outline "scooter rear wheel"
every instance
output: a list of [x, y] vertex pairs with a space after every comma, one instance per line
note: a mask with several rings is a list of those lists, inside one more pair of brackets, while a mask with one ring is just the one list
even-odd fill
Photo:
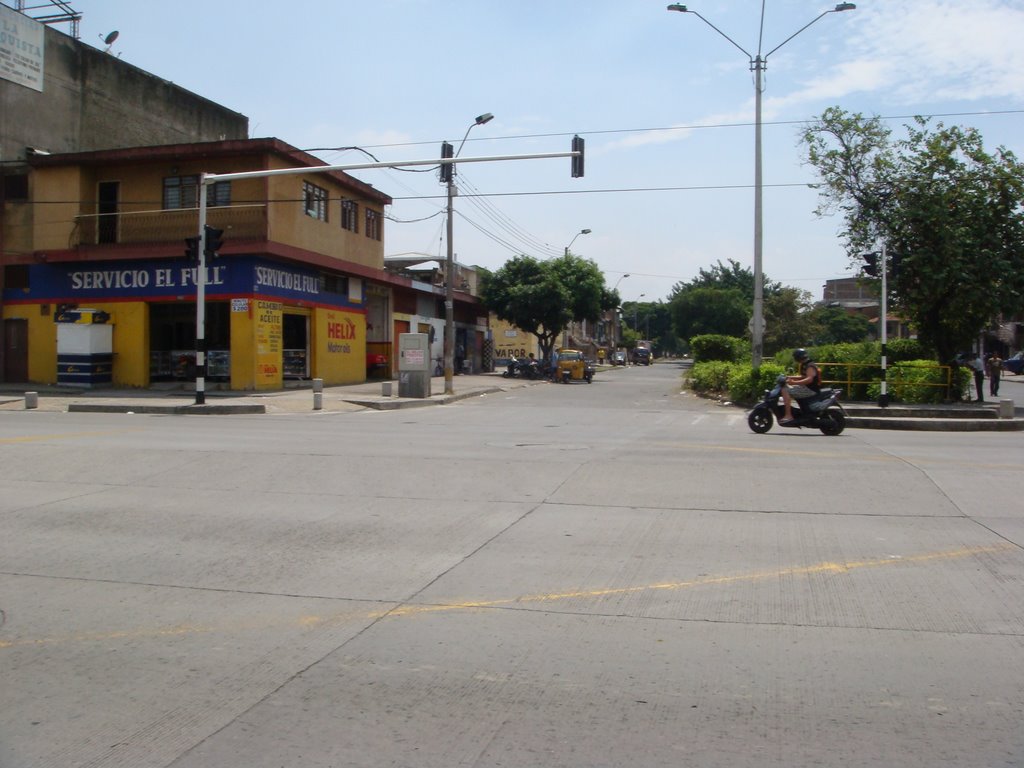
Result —
[[820, 417], [819, 428], [822, 433], [829, 436], [835, 436], [841, 434], [845, 428], [845, 416], [841, 411], [835, 410], [829, 410]]
[[748, 425], [752, 431], [758, 434], [762, 434], [768, 432], [773, 425], [774, 421], [772, 413], [766, 408], [755, 408], [748, 416]]

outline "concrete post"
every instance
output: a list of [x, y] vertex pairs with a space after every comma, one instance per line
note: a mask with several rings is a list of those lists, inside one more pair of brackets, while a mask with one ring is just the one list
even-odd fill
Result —
[[1000, 399], [998, 407], [998, 417], [1002, 419], [1012, 419], [1015, 414], [1014, 401], [1011, 399]]
[[312, 380], [313, 392], [313, 410], [318, 411], [322, 409], [323, 391], [323, 378], [315, 378]]
[[25, 392], [25, 409], [36, 409], [38, 406], [38, 392]]

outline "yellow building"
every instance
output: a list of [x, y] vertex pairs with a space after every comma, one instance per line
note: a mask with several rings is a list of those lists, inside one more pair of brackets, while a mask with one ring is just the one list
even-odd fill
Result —
[[27, 201], [8, 201], [4, 209], [3, 271], [4, 381], [59, 382], [58, 320], [69, 318], [68, 309], [93, 309], [113, 327], [111, 384], [143, 388], [160, 381], [187, 381], [195, 377], [197, 264], [187, 258], [185, 240], [198, 232], [199, 174], [309, 167], [311, 173], [219, 182], [209, 187], [208, 225], [223, 231], [223, 247], [206, 265], [205, 331], [209, 382], [235, 390], [279, 389], [287, 379], [320, 378], [331, 385], [365, 380], [368, 348], [389, 349], [392, 288], [405, 286], [383, 272], [384, 208], [391, 198], [343, 172], [313, 172], [323, 162], [276, 139], [253, 139], [31, 157]]

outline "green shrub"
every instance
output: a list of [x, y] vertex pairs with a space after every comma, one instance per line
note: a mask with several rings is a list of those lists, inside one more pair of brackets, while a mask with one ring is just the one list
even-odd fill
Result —
[[[946, 369], [938, 366], [933, 360], [911, 360], [890, 366], [887, 377], [888, 392], [893, 400], [897, 402], [925, 404], [934, 404], [944, 402], [949, 394], [947, 388]], [[960, 392], [969, 387], [972, 376], [970, 372], [962, 368], [956, 368], [953, 374], [955, 383], [959, 379]], [[867, 397], [873, 400], [878, 398], [881, 390], [879, 381], [868, 386]]]
[[696, 362], [690, 370], [689, 375], [689, 386], [696, 392], [703, 394], [725, 394], [728, 390], [729, 378], [734, 364], [723, 361], [710, 361], [708, 362]]
[[775, 385], [776, 378], [786, 370], [777, 363], [765, 360], [756, 375], [752, 367], [746, 364], [736, 364], [732, 366], [728, 381], [728, 391], [729, 399], [736, 403], [747, 404], [752, 404], [761, 400], [766, 389], [772, 389]]
[[926, 348], [918, 339], [896, 339], [887, 343], [887, 359], [889, 363], [908, 361], [918, 361], [927, 359], [933, 354], [933, 350]]
[[690, 339], [690, 347], [695, 361], [701, 362], [718, 361], [735, 362], [742, 359], [747, 346], [746, 340], [737, 337], [715, 334], [697, 335]]

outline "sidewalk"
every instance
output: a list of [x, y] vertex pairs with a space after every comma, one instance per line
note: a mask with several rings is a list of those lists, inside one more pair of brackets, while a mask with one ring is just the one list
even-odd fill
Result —
[[[498, 393], [542, 382], [503, 378], [501, 373], [454, 376], [452, 395], [444, 395], [444, 377], [431, 378], [431, 396], [427, 398], [398, 397], [399, 382], [374, 381], [344, 386], [323, 387], [321, 410], [314, 412], [314, 396], [311, 382], [279, 390], [263, 392], [242, 392], [206, 391], [204, 405], [196, 405], [192, 388], [116, 389], [83, 389], [31, 384], [0, 384], [0, 410], [24, 410], [26, 406], [25, 392], [36, 392], [39, 411], [186, 414], [336, 413], [370, 409], [385, 410], [448, 404], [466, 398]], [[385, 396], [382, 389], [389, 383], [393, 396]]]

